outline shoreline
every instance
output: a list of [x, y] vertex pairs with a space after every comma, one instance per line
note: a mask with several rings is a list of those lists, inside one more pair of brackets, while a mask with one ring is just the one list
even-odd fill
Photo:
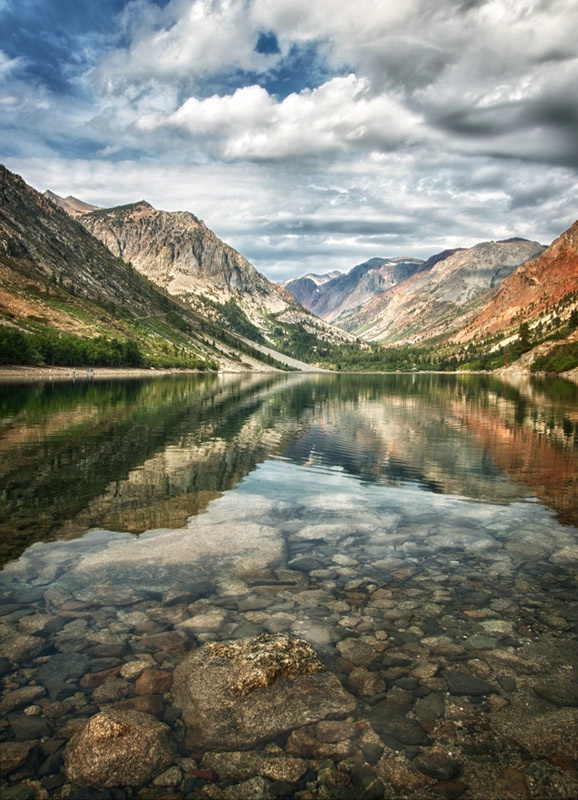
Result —
[[45, 380], [76, 381], [89, 381], [118, 378], [145, 378], [184, 374], [218, 374], [215, 372], [190, 369], [128, 368], [96, 367], [92, 368], [82, 367], [41, 367], [21, 365], [17, 366], [0, 366], [0, 382]]
[[[170, 368], [86, 367], [45, 367], [21, 365], [0, 366], [0, 384], [14, 382], [51, 381], [87, 381], [120, 379], [162, 377], [192, 374], [218, 375], [226, 373], [237, 374], [257, 372], [261, 374], [262, 370], [240, 370], [222, 369], [218, 371]], [[512, 366], [487, 372], [479, 370], [473, 371], [431, 372], [426, 370], [381, 372], [366, 371], [360, 372], [352, 369], [351, 374], [432, 374], [459, 375], [486, 374], [503, 379], [527, 379], [531, 377], [553, 377], [544, 373], [532, 373], [527, 369]], [[555, 376], [578, 384], [578, 368], [561, 373]], [[337, 371], [318, 370], [327, 374], [344, 374]]]

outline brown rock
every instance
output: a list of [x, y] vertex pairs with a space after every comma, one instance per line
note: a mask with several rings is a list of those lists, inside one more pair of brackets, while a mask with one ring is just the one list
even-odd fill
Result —
[[361, 667], [351, 671], [348, 677], [348, 682], [352, 691], [364, 697], [368, 697], [374, 695], [382, 693], [385, 689], [385, 682], [379, 673], [370, 671]]
[[345, 720], [326, 720], [318, 723], [316, 727], [317, 738], [323, 742], [336, 742], [353, 738], [356, 733], [356, 728], [354, 722], [350, 718]]
[[337, 648], [343, 658], [355, 666], [366, 667], [374, 661], [376, 657], [376, 653], [373, 647], [361, 639], [351, 637], [342, 640], [337, 644]]
[[408, 794], [428, 786], [434, 785], [435, 781], [434, 779], [418, 771], [408, 760], [405, 756], [399, 755], [392, 755], [391, 752], [386, 752], [377, 764], [376, 771], [379, 777], [387, 784], [391, 784], [395, 791], [401, 793]]
[[528, 788], [525, 777], [521, 772], [513, 769], [507, 769], [496, 776], [495, 783], [495, 787], [496, 795], [503, 800], [519, 800], [529, 796]]
[[175, 670], [173, 690], [176, 705], [182, 709], [183, 718], [189, 730], [188, 743], [199, 749], [236, 750], [249, 749], [258, 743], [270, 740], [295, 728], [333, 716], [345, 716], [356, 708], [356, 700], [343, 689], [336, 677], [327, 672], [308, 643], [285, 634], [262, 634], [254, 638], [229, 642], [211, 642], [189, 655]]
[[354, 743], [349, 739], [343, 739], [333, 742], [323, 742], [317, 737], [315, 728], [311, 726], [293, 730], [287, 741], [285, 749], [287, 754], [305, 758], [313, 758], [317, 759], [328, 758], [333, 758], [337, 760], [341, 760], [353, 755], [356, 749]]
[[4, 777], [23, 765], [27, 761], [34, 746], [29, 742], [0, 742], [0, 776]]
[[67, 779], [73, 784], [81, 786], [111, 787], [116, 786], [139, 786], [149, 782], [173, 761], [173, 751], [168, 736], [169, 728], [151, 716], [137, 711], [118, 709], [109, 709], [92, 717], [83, 729], [76, 734], [66, 747], [64, 758]]
[[135, 693], [138, 695], [163, 694], [171, 689], [173, 679], [173, 675], [170, 671], [149, 669], [144, 671], [137, 680], [135, 686]]
[[114, 704], [114, 708], [130, 709], [138, 711], [157, 717], [162, 716], [165, 706], [162, 695], [142, 695], [130, 698], [126, 700], [122, 700]]
[[117, 676], [121, 669], [121, 665], [99, 672], [85, 674], [80, 681], [80, 686], [83, 688], [87, 688], [91, 689], [99, 687], [108, 680]]
[[237, 751], [236, 752], [214, 753], [206, 753], [202, 762], [202, 767], [214, 771], [218, 776], [220, 780], [231, 780], [242, 781], [258, 775], [275, 781], [279, 780], [289, 783], [296, 783], [308, 771], [308, 764], [304, 759], [284, 756], [267, 756], [257, 752]]

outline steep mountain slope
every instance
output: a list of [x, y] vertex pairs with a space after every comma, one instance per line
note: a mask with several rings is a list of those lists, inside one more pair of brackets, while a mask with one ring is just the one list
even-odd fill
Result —
[[527, 321], [534, 327], [540, 323], [549, 323], [555, 312], [567, 318], [578, 302], [578, 220], [537, 257], [525, 262], [503, 281], [496, 294], [455, 337], [455, 341], [464, 342], [476, 337], [484, 337], [500, 331], [508, 331]]
[[361, 308], [341, 317], [338, 324], [369, 341], [415, 344], [437, 337], [447, 337], [471, 321], [477, 311], [496, 290], [500, 283], [521, 264], [542, 252], [544, 247], [537, 242], [516, 239], [500, 242], [485, 242], [468, 249], [448, 251], [429, 260], [421, 271], [368, 302]]
[[84, 227], [105, 244], [111, 251], [173, 295], [205, 294], [220, 302], [236, 291], [242, 292], [258, 297], [270, 311], [280, 311], [287, 300], [243, 256], [223, 242], [195, 216], [188, 212], [172, 212], [158, 211], [144, 200], [130, 205], [99, 210], [83, 215], [80, 220]]
[[78, 363], [77, 358], [89, 359], [88, 363], [111, 365], [206, 366], [224, 366], [238, 369], [263, 368], [274, 362], [216, 323], [206, 320], [160, 289], [121, 260], [59, 207], [0, 165], [0, 360], [4, 363]]
[[[318, 285], [315, 292], [311, 292], [309, 302], [304, 304], [308, 309], [326, 321], [339, 325], [343, 315], [355, 309], [421, 270], [424, 263], [421, 259], [401, 258], [373, 258], [356, 266], [346, 274], [341, 274], [330, 280]], [[287, 288], [295, 297], [295, 282], [287, 283]]]
[[352, 342], [355, 338], [325, 323], [306, 311], [287, 291], [266, 279], [239, 253], [221, 240], [200, 220], [190, 212], [166, 212], [155, 209], [144, 200], [134, 204], [110, 209], [103, 209], [79, 216], [79, 222], [115, 254], [133, 265], [135, 269], [204, 316], [229, 325], [253, 341], [268, 345], [292, 355], [290, 340], [296, 325], [322, 341], [338, 344]]

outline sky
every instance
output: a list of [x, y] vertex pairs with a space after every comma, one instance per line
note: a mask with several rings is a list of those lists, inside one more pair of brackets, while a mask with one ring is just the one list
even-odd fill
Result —
[[145, 199], [158, 209], [191, 211], [272, 280], [349, 268], [372, 257], [411, 256], [425, 258], [447, 248], [519, 236], [549, 244], [578, 218], [578, 0], [193, 0], [0, 0], [0, 161], [35, 187], [107, 207]]

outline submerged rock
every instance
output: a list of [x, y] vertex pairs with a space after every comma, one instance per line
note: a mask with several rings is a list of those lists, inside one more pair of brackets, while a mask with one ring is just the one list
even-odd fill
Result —
[[306, 642], [284, 634], [262, 634], [253, 638], [228, 642], [210, 642], [188, 656], [175, 670], [173, 692], [176, 705], [182, 709], [183, 718], [188, 728], [188, 744], [197, 749], [245, 750], [295, 728], [331, 717], [346, 716], [356, 708], [356, 701], [342, 686], [336, 677], [328, 673], [312, 649]]
[[66, 749], [64, 757], [66, 775], [70, 783], [81, 786], [108, 787], [145, 785], [169, 765], [173, 760], [173, 752], [169, 737], [169, 727], [150, 715], [138, 711], [121, 709], [108, 709], [92, 717], [83, 729], [74, 735]]

